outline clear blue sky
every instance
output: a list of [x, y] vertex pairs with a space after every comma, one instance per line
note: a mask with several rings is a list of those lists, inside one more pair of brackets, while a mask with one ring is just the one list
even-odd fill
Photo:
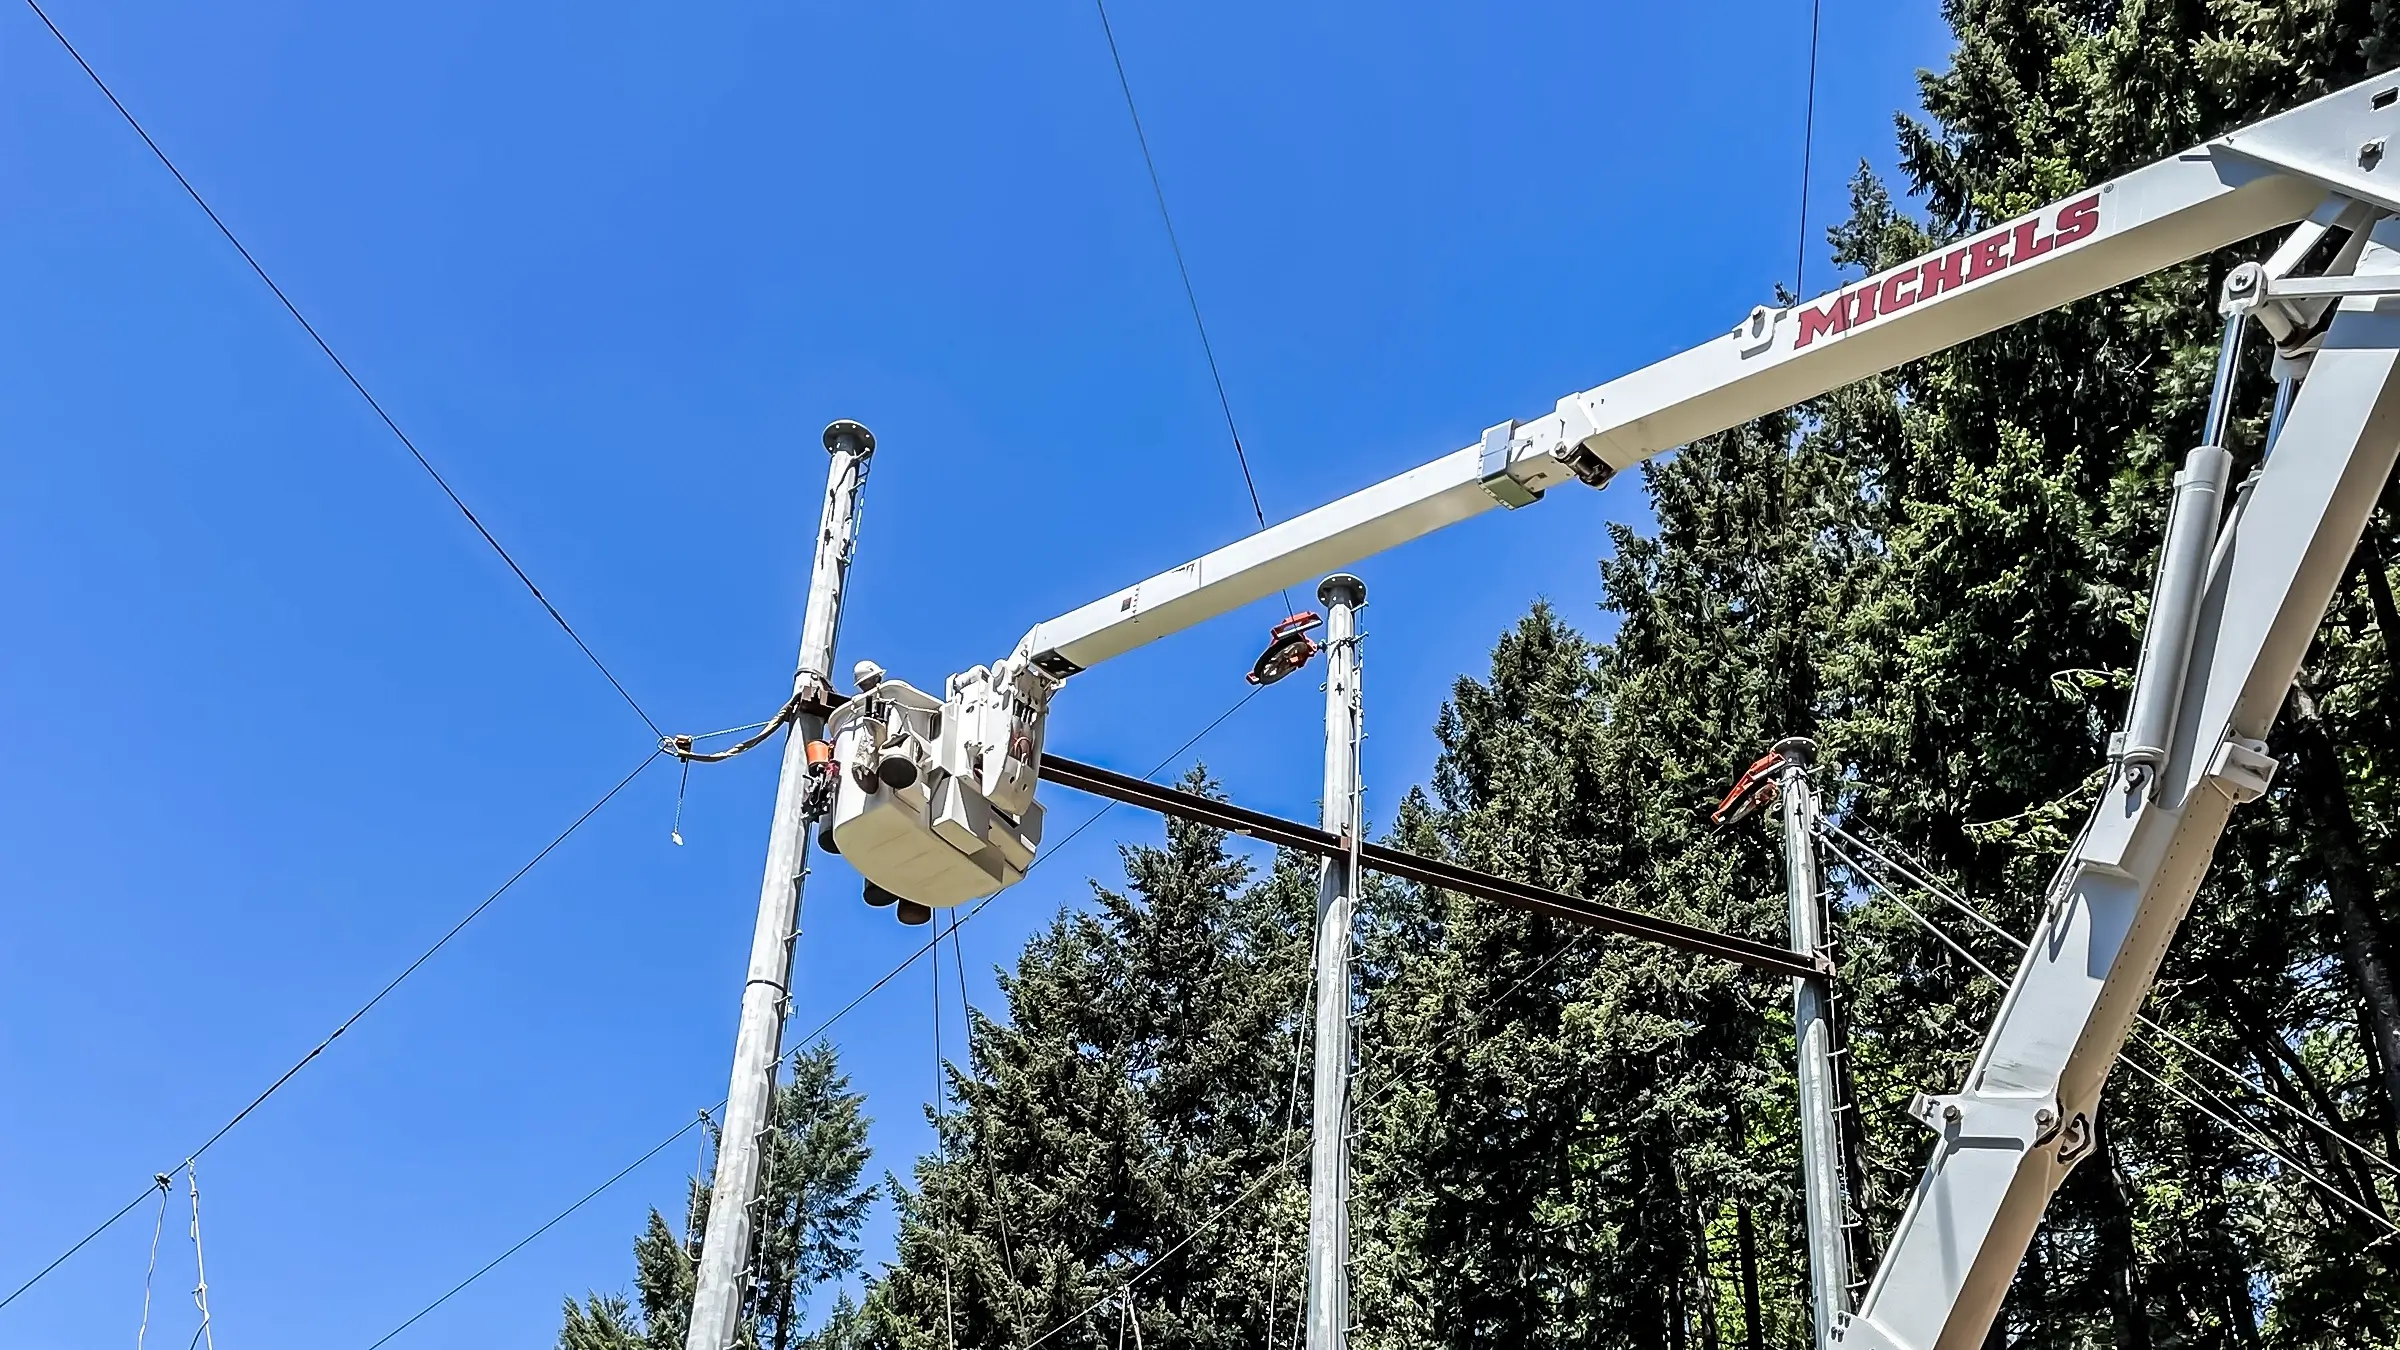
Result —
[[[764, 717], [787, 687], [829, 418], [864, 420], [881, 443], [843, 649], [924, 681], [1003, 652], [1027, 625], [1237, 536], [1250, 515], [1091, 5], [346, 5], [49, 1], [54, 17], [645, 704], [675, 730]], [[5, 595], [0, 829], [9, 929], [0, 958], [0, 1286], [11, 1287], [193, 1147], [645, 754], [649, 735], [507, 576], [24, 8], [0, 5], [0, 447], [0, 595]], [[1802, 0], [1703, 6], [1118, 4], [1117, 28], [1269, 515], [1291, 515], [1728, 326], [1792, 275], [1808, 13]], [[680, 850], [667, 841], [676, 775], [662, 763], [206, 1158], [200, 1170], [219, 1342], [260, 1350], [361, 1347], [722, 1094], [773, 772], [769, 755], [695, 774]], [[1629, 482], [1598, 496], [1573, 489], [1366, 563], [1370, 811], [1378, 821], [1429, 766], [1438, 701], [1537, 596], [1593, 626], [1603, 522], [1644, 516]], [[1256, 608], [1077, 680], [1054, 721], [1054, 748], [1138, 773], [1233, 701], [1273, 611]], [[622, 1286], [643, 1209], [679, 1206], [687, 1140], [395, 1343], [547, 1347], [567, 1293]], [[1828, 220], [1858, 159], [1890, 162], [1890, 118], [1948, 46], [1932, 4], [1826, 3], [1815, 200]], [[905, 1171], [927, 1137], [929, 990], [920, 968], [841, 1025], [837, 1040], [875, 1118], [876, 1165]], [[0, 1317], [0, 1343], [42, 1349], [130, 1341], [152, 1221], [141, 1209]], [[1313, 816], [1320, 711], [1313, 678], [1272, 690], [1203, 747], [1239, 800]], [[796, 1025], [812, 1025], [922, 940], [862, 905], [838, 863], [809, 894]], [[980, 998], [989, 968], [1156, 823], [1120, 812], [965, 931]], [[192, 1334], [180, 1197], [161, 1254], [155, 1343]], [[1090, 807], [1061, 793], [1059, 831]]]

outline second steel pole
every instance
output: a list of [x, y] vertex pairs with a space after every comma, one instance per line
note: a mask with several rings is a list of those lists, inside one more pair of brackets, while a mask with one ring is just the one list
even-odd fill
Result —
[[1349, 854], [1322, 864], [1315, 951], [1313, 1097], [1307, 1271], [1306, 1350], [1345, 1350], [1348, 1327], [1349, 1187], [1348, 1115], [1351, 997], [1350, 964], [1362, 826], [1360, 752], [1363, 733], [1356, 610], [1365, 603], [1365, 587], [1356, 577], [1338, 573], [1319, 584], [1318, 597], [1326, 607], [1327, 657], [1323, 828], [1350, 843]]
[[[787, 730], [708, 1215], [698, 1266], [686, 1350], [728, 1350], [736, 1343], [746, 1288], [764, 1139], [770, 1116], [806, 862], [806, 831], [802, 813], [809, 785], [806, 745], [822, 735], [822, 717], [802, 712]], [[821, 706], [833, 693], [832, 662], [846, 573], [855, 543], [874, 438], [864, 426], [839, 420], [826, 429], [824, 443], [831, 457], [793, 691]]]
[[[1794, 981], [1794, 1016], [1797, 1052], [1798, 1116], [1804, 1187], [1804, 1210], [1815, 1346], [1830, 1347], [1838, 1322], [1850, 1313], [1851, 1262], [1847, 1246], [1840, 1141], [1833, 1113], [1836, 1101], [1826, 989], [1821, 979], [1799, 978]], [[1792, 737], [1773, 747], [1789, 761], [1780, 776], [1791, 949], [1800, 954], [1817, 955], [1825, 941], [1819, 905], [1819, 879], [1814, 843], [1816, 805], [1808, 774], [1816, 750], [1813, 741]]]

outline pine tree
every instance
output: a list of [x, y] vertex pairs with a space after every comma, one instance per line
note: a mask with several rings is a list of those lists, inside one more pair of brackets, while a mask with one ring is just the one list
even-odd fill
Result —
[[[837, 1301], [820, 1336], [804, 1331], [811, 1291], [858, 1268], [860, 1229], [878, 1191], [859, 1182], [869, 1157], [862, 1097], [851, 1091], [830, 1044], [792, 1054], [774, 1098], [763, 1156], [760, 1215], [753, 1237], [752, 1280], [739, 1331], [742, 1350], [842, 1350], [857, 1316], [846, 1298]], [[655, 1209], [635, 1243], [634, 1297], [596, 1293], [567, 1302], [558, 1350], [681, 1350], [685, 1343], [700, 1245], [710, 1199], [708, 1182], [694, 1177], [689, 1183], [687, 1235], [681, 1239]]]
[[[973, 1016], [968, 1061], [950, 1068], [952, 1108], [937, 1120], [941, 1149], [918, 1163], [913, 1191], [894, 1183], [901, 1214], [898, 1260], [876, 1284], [864, 1313], [869, 1342], [884, 1347], [1014, 1347], [1070, 1323], [1044, 1344], [1067, 1349], [1115, 1344], [1132, 1278], [1131, 1313], [1149, 1350], [1255, 1347], [1293, 1306], [1305, 1211], [1304, 1146], [1291, 1127], [1293, 1064], [1313, 919], [1313, 874], [1288, 865], [1263, 878], [1227, 849], [1222, 831], [1170, 821], [1165, 846], [1124, 848], [1125, 891], [1096, 886], [1093, 908], [1060, 914], [1001, 980], [1007, 1020]], [[1214, 791], [1197, 770], [1183, 786]]]

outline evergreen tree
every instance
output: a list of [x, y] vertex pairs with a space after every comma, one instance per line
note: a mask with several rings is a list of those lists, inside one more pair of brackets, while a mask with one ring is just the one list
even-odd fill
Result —
[[[846, 1350], [857, 1313], [846, 1298], [838, 1300], [818, 1336], [804, 1331], [811, 1291], [858, 1268], [859, 1233], [877, 1188], [859, 1182], [869, 1156], [861, 1096], [851, 1091], [830, 1044], [792, 1054], [774, 1097], [762, 1160], [760, 1217], [753, 1234], [753, 1279], [743, 1308], [739, 1345], [747, 1350]], [[655, 1209], [635, 1245], [634, 1296], [593, 1294], [567, 1302], [558, 1350], [682, 1350], [688, 1329], [701, 1234], [705, 1229], [711, 1186], [695, 1177], [689, 1184], [687, 1235], [681, 1239]]]
[[[1097, 886], [1090, 910], [1063, 913], [1030, 942], [1002, 983], [1007, 1021], [972, 1016], [967, 1063], [949, 1068], [953, 1107], [936, 1121], [942, 1147], [917, 1165], [914, 1191], [894, 1183], [901, 1215], [897, 1261], [876, 1284], [865, 1311], [865, 1335], [882, 1347], [1011, 1347], [1072, 1322], [1044, 1344], [1067, 1349], [1115, 1344], [1132, 1279], [1131, 1313], [1149, 1350], [1254, 1348], [1293, 1307], [1305, 1217], [1304, 1144], [1290, 1117], [1314, 906], [1313, 873], [1289, 866], [1259, 879], [1216, 830], [1170, 821], [1165, 846], [1124, 848], [1125, 891]], [[1184, 787], [1214, 790], [1196, 769]]]

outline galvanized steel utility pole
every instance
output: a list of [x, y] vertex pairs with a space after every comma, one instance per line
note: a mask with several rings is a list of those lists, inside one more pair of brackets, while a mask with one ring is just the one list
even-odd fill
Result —
[[1317, 595], [1327, 609], [1326, 747], [1322, 815], [1323, 829], [1344, 838], [1349, 853], [1321, 864], [1315, 955], [1314, 1054], [1308, 1257], [1306, 1350], [1345, 1350], [1348, 1329], [1349, 1183], [1348, 1114], [1351, 996], [1350, 966], [1362, 825], [1360, 751], [1363, 734], [1356, 610], [1365, 603], [1365, 585], [1355, 576], [1335, 574], [1319, 584]]
[[[1815, 1346], [1831, 1346], [1839, 1322], [1850, 1314], [1851, 1262], [1847, 1244], [1840, 1140], [1834, 1116], [1836, 1102], [1826, 984], [1822, 979], [1800, 978], [1794, 981], [1794, 1015], [1797, 1049], [1798, 1108], [1804, 1181], [1805, 1218]], [[1782, 798], [1790, 940], [1794, 952], [1815, 956], [1824, 944], [1814, 832], [1818, 807], [1807, 775], [1816, 754], [1813, 741], [1790, 737], [1773, 747], [1786, 761], [1778, 784]]]
[[[807, 745], [822, 733], [822, 717], [803, 711], [787, 731], [713, 1185], [713, 1196], [699, 1260], [686, 1350], [727, 1350], [735, 1344], [744, 1298], [760, 1177], [761, 1146], [768, 1127], [783, 1023], [789, 1007], [788, 986], [806, 864], [805, 800], [811, 787]], [[794, 690], [812, 704], [823, 706], [833, 694], [832, 664], [844, 585], [858, 530], [864, 486], [875, 444], [872, 433], [855, 422], [836, 421], [823, 434], [831, 461], [806, 606]]]

